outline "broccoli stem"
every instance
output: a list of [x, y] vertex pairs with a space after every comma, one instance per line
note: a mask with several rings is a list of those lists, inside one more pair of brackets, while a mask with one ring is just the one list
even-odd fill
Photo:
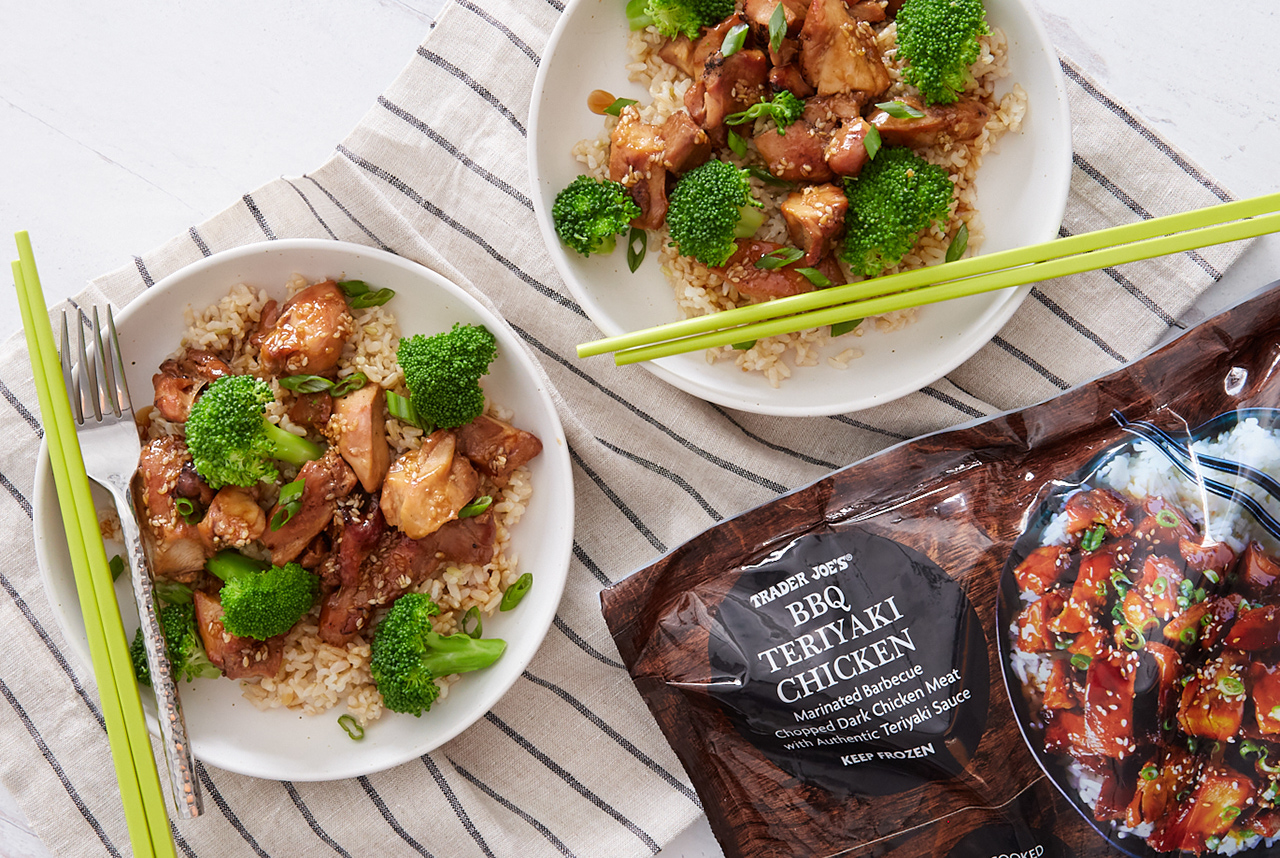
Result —
[[323, 447], [305, 438], [293, 434], [264, 418], [265, 433], [273, 448], [273, 457], [292, 465], [299, 466], [323, 456], [325, 451]]
[[236, 579], [259, 574], [267, 568], [266, 564], [248, 557], [236, 551], [230, 549], [226, 549], [217, 553], [207, 560], [205, 568], [226, 583]]
[[505, 650], [506, 642], [501, 639], [478, 639], [462, 633], [442, 636], [433, 631], [426, 634], [427, 650], [423, 658], [423, 665], [435, 678], [482, 669], [495, 662]]
[[755, 234], [763, 224], [766, 218], [763, 209], [752, 204], [742, 205], [740, 219], [734, 231], [734, 238], [749, 238]]

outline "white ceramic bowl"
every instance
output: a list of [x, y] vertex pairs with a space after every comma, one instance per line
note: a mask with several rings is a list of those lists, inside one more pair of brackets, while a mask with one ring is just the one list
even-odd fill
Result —
[[[179, 684], [193, 753], [201, 760], [219, 768], [264, 778], [304, 781], [344, 778], [381, 770], [420, 756], [456, 736], [496, 704], [533, 657], [557, 610], [569, 563], [573, 521], [573, 490], [566, 441], [552, 403], [520, 341], [508, 326], [455, 286], [422, 266], [391, 254], [353, 244], [315, 240], [282, 240], [243, 247], [212, 256], [162, 280], [117, 315], [122, 352], [129, 360], [128, 380], [137, 408], [150, 403], [151, 377], [162, 360], [178, 346], [185, 308], [208, 306], [242, 281], [282, 298], [286, 281], [296, 272], [312, 280], [327, 278], [359, 279], [397, 291], [388, 308], [397, 313], [403, 335], [447, 331], [455, 321], [484, 324], [498, 337], [499, 356], [482, 383], [491, 399], [514, 410], [514, 423], [540, 436], [545, 449], [531, 464], [533, 493], [525, 516], [512, 532], [512, 551], [519, 556], [520, 568], [534, 574], [534, 586], [516, 609], [484, 620], [484, 636], [506, 639], [508, 646], [499, 662], [454, 684], [447, 698], [419, 718], [388, 712], [370, 725], [361, 741], [352, 741], [336, 722], [343, 706], [313, 717], [289, 710], [260, 711], [241, 696], [238, 682], [219, 678]], [[36, 546], [46, 591], [68, 641], [85, 666], [91, 663], [46, 451], [42, 446], [34, 498]], [[138, 624], [126, 575], [116, 585], [126, 630], [131, 634]], [[158, 735], [153, 697], [143, 688], [143, 698], [154, 735]], [[99, 508], [110, 507], [105, 494]]]
[[[571, 0], [551, 36], [535, 81], [528, 139], [535, 208], [542, 233], [555, 264], [577, 301], [606, 336], [678, 320], [682, 316], [653, 255], [632, 275], [621, 248], [609, 256], [585, 258], [563, 246], [554, 233], [549, 213], [555, 197], [581, 170], [569, 151], [577, 141], [598, 136], [603, 119], [587, 110], [587, 96], [594, 88], [648, 102], [647, 90], [628, 80], [624, 69], [628, 26], [621, 4], [589, 0]], [[843, 371], [825, 364], [795, 369], [791, 378], [774, 390], [760, 373], [743, 373], [728, 359], [709, 366], [701, 352], [645, 363], [646, 368], [675, 386], [708, 401], [751, 412], [792, 416], [826, 415], [859, 410], [888, 402], [928, 385], [968, 359], [1002, 327], [1030, 290], [1025, 287], [961, 300], [922, 310], [918, 322], [891, 335], [869, 331], [855, 341], [837, 340], [830, 354], [854, 344], [865, 353]], [[1029, 107], [1020, 133], [1006, 135], [986, 158], [976, 180], [986, 239], [980, 251], [986, 253], [1055, 239], [1066, 203], [1071, 167], [1071, 144], [1065, 87], [1057, 56], [1028, 0], [986, 0], [989, 24], [1003, 29], [1009, 39], [1009, 74], [998, 93], [1017, 83], [1027, 92]]]

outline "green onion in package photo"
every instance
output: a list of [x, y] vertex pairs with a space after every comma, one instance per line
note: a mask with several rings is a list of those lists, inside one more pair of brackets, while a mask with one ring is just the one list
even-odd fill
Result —
[[1280, 836], [1280, 380], [1280, 295], [1273, 289], [1193, 329], [1135, 363], [1041, 404], [896, 446], [708, 530], [602, 594], [605, 616], [634, 681], [698, 790], [726, 856], [942, 856], [1264, 855]]

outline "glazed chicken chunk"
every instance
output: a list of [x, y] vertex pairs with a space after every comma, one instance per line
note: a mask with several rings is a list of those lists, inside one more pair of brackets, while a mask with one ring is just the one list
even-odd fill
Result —
[[410, 538], [419, 539], [433, 533], [447, 522], [456, 518], [459, 511], [474, 498], [479, 484], [479, 476], [465, 457], [458, 454], [457, 435], [451, 430], [437, 430], [425, 439], [419, 449], [405, 452], [391, 464], [384, 481], [380, 506], [387, 522], [405, 532]]
[[143, 540], [154, 575], [182, 582], [190, 582], [197, 577], [208, 555], [199, 531], [178, 509], [179, 496], [176, 491], [186, 465], [190, 463], [190, 456], [182, 439], [170, 436], [162, 436], [143, 445], [134, 489]]
[[346, 341], [354, 331], [354, 322], [343, 294], [334, 281], [324, 281], [303, 289], [287, 302], [273, 324], [265, 327], [260, 338], [261, 361], [265, 369], [274, 375], [287, 374], [304, 374], [323, 375], [336, 367]]

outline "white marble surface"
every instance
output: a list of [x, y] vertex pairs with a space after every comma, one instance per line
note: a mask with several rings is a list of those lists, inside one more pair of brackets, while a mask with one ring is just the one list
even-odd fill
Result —
[[[153, 0], [53, 0], [41, 3], [0, 0], [6, 34], [0, 67], [0, 233], [30, 230], [49, 299], [76, 292], [91, 278], [119, 266], [238, 200], [242, 194], [277, 176], [298, 174], [321, 164], [412, 54], [444, 0], [222, 0], [214, 5]], [[1040, 12], [1056, 45], [1229, 189], [1241, 196], [1280, 190], [1280, 78], [1271, 39], [1280, 29], [1280, 6], [1259, 2], [1175, 0], [1029, 0]], [[1197, 310], [1205, 314], [1280, 277], [1280, 238], [1270, 237], [1257, 243]], [[13, 798], [0, 791], [0, 855], [22, 858], [49, 854], [29, 831]], [[703, 820], [662, 852], [672, 858], [719, 858], [722, 854]], [[8, 288], [0, 290], [0, 337], [18, 330], [16, 301]]]

